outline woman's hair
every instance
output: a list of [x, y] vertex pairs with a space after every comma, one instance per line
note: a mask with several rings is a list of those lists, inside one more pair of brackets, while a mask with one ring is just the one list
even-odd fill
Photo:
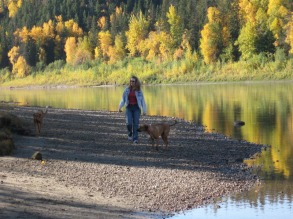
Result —
[[[135, 80], [134, 90], [140, 91], [141, 87], [141, 84], [139, 80], [136, 76], [131, 76], [130, 80], [133, 79]], [[131, 83], [129, 80], [129, 89], [131, 87]]]

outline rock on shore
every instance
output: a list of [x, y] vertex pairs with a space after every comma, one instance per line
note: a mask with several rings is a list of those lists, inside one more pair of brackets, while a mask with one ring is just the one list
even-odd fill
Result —
[[[160, 139], [159, 151], [152, 150], [146, 134], [140, 133], [139, 144], [133, 144], [127, 140], [125, 121], [123, 113], [99, 111], [88, 111], [55, 109], [51, 108], [44, 119], [44, 125], [40, 136], [13, 136], [16, 149], [12, 156], [1, 157], [0, 162], [1, 169], [0, 176], [1, 183], [0, 212], [0, 217], [16, 216], [20, 218], [98, 218], [151, 218], [197, 207], [212, 202], [217, 198], [249, 189], [257, 183], [257, 178], [246, 165], [241, 162], [244, 158], [248, 158], [261, 150], [261, 146], [243, 141], [228, 138], [222, 135], [205, 132], [203, 127], [197, 124], [179, 120], [177, 125], [171, 127], [169, 138], [169, 150], [164, 150]], [[32, 115], [38, 108], [31, 107], [15, 107], [9, 112], [18, 116], [28, 123], [29, 127], [34, 133]], [[142, 116], [141, 123], [172, 122], [174, 118], [147, 116]], [[29, 159], [35, 151], [40, 151], [42, 155], [42, 161]]]

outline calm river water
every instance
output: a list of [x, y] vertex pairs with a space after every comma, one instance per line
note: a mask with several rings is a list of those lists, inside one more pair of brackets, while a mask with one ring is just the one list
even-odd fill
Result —
[[[243, 139], [252, 142], [270, 145], [270, 149], [263, 151], [257, 159], [245, 161], [249, 165], [258, 165], [258, 174], [263, 182], [261, 186], [246, 193], [224, 198], [214, 205], [211, 205], [173, 216], [178, 219], [195, 218], [239, 219], [243, 218], [256, 219], [278, 217], [283, 219], [292, 218], [293, 212], [293, 81], [288, 82], [237, 83], [174, 85], [143, 86], [144, 93], [148, 108], [147, 115], [154, 115], [178, 117], [201, 124], [206, 126], [207, 131], [216, 132], [239, 139]], [[11, 90], [0, 90], [0, 101], [12, 101], [17, 102], [21, 105], [42, 106], [49, 105], [56, 108], [117, 111], [119, 103], [124, 87], [103, 87], [55, 89]], [[237, 129], [232, 125], [235, 120], [245, 121], [245, 126]]]

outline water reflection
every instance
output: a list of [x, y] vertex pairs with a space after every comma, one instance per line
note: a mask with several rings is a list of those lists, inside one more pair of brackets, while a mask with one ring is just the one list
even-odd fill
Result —
[[[235, 138], [242, 139], [252, 142], [270, 145], [270, 149], [263, 151], [261, 155], [255, 159], [246, 161], [250, 165], [255, 165], [260, 167], [258, 174], [266, 181], [263, 188], [255, 192], [249, 193], [239, 198], [232, 197], [226, 202], [231, 207], [240, 205], [244, 207], [246, 202], [253, 206], [257, 204], [254, 210], [258, 209], [259, 204], [270, 205], [266, 209], [280, 204], [279, 210], [285, 208], [284, 212], [292, 212], [293, 150], [293, 82], [278, 82], [276, 83], [234, 83], [212, 84], [178, 85], [150, 86], [143, 86], [144, 93], [148, 107], [148, 115], [155, 115], [172, 116], [181, 118], [205, 125], [208, 131], [216, 131]], [[92, 88], [49, 89], [31, 90], [2, 90], [0, 94], [0, 100], [19, 102], [23, 105], [44, 106], [48, 105], [58, 108], [69, 108], [89, 110], [104, 110], [117, 111], [119, 103], [124, 87], [97, 87]], [[245, 121], [245, 126], [238, 128], [233, 125], [235, 120]], [[221, 212], [225, 210], [221, 208], [217, 212]], [[287, 204], [283, 206], [282, 202]]]
[[212, 219], [244, 219], [277, 218], [288, 219], [292, 217], [293, 210], [292, 206], [293, 188], [293, 184], [285, 181], [267, 181], [263, 187], [257, 188], [248, 192], [237, 195], [232, 197], [228, 197], [224, 199], [220, 202], [215, 203], [205, 207], [189, 211], [172, 217], [172, 219], [207, 219], [205, 218]]

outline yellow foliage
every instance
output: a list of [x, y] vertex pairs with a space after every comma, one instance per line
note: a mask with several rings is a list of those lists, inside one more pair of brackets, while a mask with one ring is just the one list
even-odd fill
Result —
[[12, 74], [13, 74], [18, 78], [22, 78], [28, 75], [29, 75], [30, 68], [23, 56], [19, 56], [19, 58], [18, 58], [16, 63], [15, 64], [14, 66], [13, 64]]
[[152, 60], [157, 57], [158, 58], [162, 60], [166, 60], [173, 56], [171, 54], [172, 43], [171, 36], [167, 33], [163, 31], [158, 32], [152, 31], [151, 33], [150, 31], [148, 38], [147, 38], [139, 43], [138, 48], [141, 54], [143, 54], [148, 60]]
[[274, 18], [270, 25], [270, 29], [273, 31], [274, 35], [274, 36], [277, 40], [279, 38], [279, 34], [281, 27], [280, 22], [279, 24], [279, 20], [278, 18]]
[[64, 31], [65, 27], [64, 23], [63, 22], [61, 14], [60, 16], [55, 16], [56, 21], [57, 21], [55, 29], [58, 35], [59, 35]]
[[255, 24], [256, 20], [255, 21], [256, 15], [255, 17], [257, 10], [257, 6], [256, 8], [257, 2], [254, 2], [259, 0], [239, 0], [240, 15], [244, 21], [244, 23], [248, 22], [252, 24]]
[[168, 17], [168, 22], [170, 25], [170, 34], [172, 37], [172, 43], [174, 43], [174, 47], [178, 47], [180, 44], [182, 40], [183, 30], [182, 20], [180, 16], [177, 14], [176, 9], [172, 4], [169, 8], [169, 10], [166, 15], [167, 19]]
[[102, 16], [98, 21], [97, 23], [100, 28], [103, 29], [105, 28], [107, 21], [105, 16]]
[[110, 56], [109, 64], [111, 64], [115, 63], [120, 60], [122, 60], [125, 56], [125, 52], [122, 37], [121, 35], [116, 35], [115, 40], [114, 47], [111, 46], [109, 49], [109, 58]]
[[184, 55], [187, 60], [194, 62], [198, 61], [199, 58], [196, 52], [195, 51], [193, 52], [192, 48], [189, 42], [189, 40], [186, 34], [186, 32], [183, 36], [182, 40], [181, 47], [184, 51]]
[[138, 46], [142, 40], [143, 41], [146, 38], [148, 33], [148, 29], [149, 23], [143, 15], [141, 11], [138, 17], [132, 15], [129, 22], [129, 30], [126, 32], [127, 42], [126, 48], [130, 51], [130, 55], [133, 56], [135, 56], [139, 50]]
[[108, 56], [110, 46], [112, 45], [112, 41], [110, 32], [108, 31], [100, 31], [98, 34], [99, 43], [102, 54], [103, 58], [104, 57]]
[[68, 64], [75, 65], [81, 64], [85, 62], [86, 61], [91, 60], [92, 56], [92, 52], [91, 54], [89, 43], [87, 38], [79, 38], [78, 43], [76, 42], [76, 38], [74, 37], [70, 37], [66, 40], [65, 47], [66, 57], [66, 61]]
[[172, 44], [172, 40], [170, 34], [169, 34], [165, 32], [160, 32], [159, 38], [160, 40], [159, 50], [160, 52], [160, 59], [164, 60], [166, 61], [171, 59], [172, 57], [171, 53], [171, 49], [170, 49], [173, 43]]
[[66, 41], [65, 46], [66, 58], [66, 62], [73, 65], [74, 61], [76, 50], [77, 44], [76, 46], [76, 41], [75, 37], [69, 37]]
[[73, 19], [66, 21], [64, 24], [70, 36], [79, 37], [81, 37], [83, 35], [83, 31]]
[[[115, 13], [110, 16], [110, 21], [112, 24], [115, 18], [118, 19], [122, 16], [123, 12], [122, 7], [116, 7], [115, 9]], [[99, 24], [99, 21], [98, 22]]]
[[159, 54], [159, 46], [160, 44], [159, 33], [152, 31], [149, 34], [148, 38], [142, 41], [141, 42], [138, 49], [139, 49], [140, 53], [144, 55], [149, 60], [153, 59], [155, 56]]
[[78, 65], [83, 63], [89, 60], [91, 60], [91, 56], [92, 56], [90, 51], [80, 48], [78, 48], [75, 54], [74, 62], [73, 63], [74, 65]]
[[222, 30], [222, 34], [223, 46], [226, 47], [227, 47], [230, 41], [231, 35], [230, 37], [230, 33], [227, 26], [224, 26]]
[[47, 21], [49, 22], [43, 24], [43, 34], [45, 38], [53, 39], [55, 36], [54, 30], [55, 30], [52, 20]]
[[118, 15], [122, 14], [123, 10], [122, 11], [122, 7], [116, 7], [115, 11], [116, 15]]
[[22, 29], [22, 30], [17, 29], [14, 33], [14, 35], [19, 37], [20, 38], [22, 42], [27, 43], [29, 39], [30, 33], [26, 26], [25, 25]]
[[176, 49], [173, 55], [173, 59], [176, 60], [177, 60], [181, 59], [184, 55], [184, 51], [182, 47], [178, 47], [180, 48]]
[[[282, 35], [284, 28], [286, 24], [286, 20], [289, 15], [289, 11], [284, 5], [286, 1], [284, 0], [269, 0], [268, 9], [267, 14], [268, 12], [270, 24], [269, 25], [270, 29], [273, 33], [278, 42], [279, 41], [280, 41], [280, 36]], [[277, 42], [276, 42], [277, 45], [279, 43]]]
[[212, 26], [213, 25], [209, 23], [207, 24], [206, 24], [201, 32], [200, 46], [203, 57], [206, 64], [209, 64], [215, 62], [217, 59], [218, 49], [215, 40], [216, 39], [218, 38], [218, 33], [213, 30]]
[[42, 45], [44, 42], [43, 31], [41, 27], [33, 26], [33, 27], [30, 32], [30, 37], [36, 42], [40, 42]]
[[9, 17], [12, 18], [15, 16], [18, 10], [21, 6], [22, 4], [22, 0], [10, 0], [8, 3]]
[[287, 25], [286, 26], [286, 43], [288, 43], [290, 47], [289, 53], [292, 54], [293, 54], [293, 11], [291, 14], [291, 18]]
[[19, 52], [19, 47], [14, 46], [8, 53], [8, 56], [11, 63], [13, 65], [16, 63], [20, 55]]
[[207, 13], [208, 21], [212, 23], [216, 22], [220, 22], [221, 21], [220, 12], [216, 7], [209, 7], [207, 11]]

